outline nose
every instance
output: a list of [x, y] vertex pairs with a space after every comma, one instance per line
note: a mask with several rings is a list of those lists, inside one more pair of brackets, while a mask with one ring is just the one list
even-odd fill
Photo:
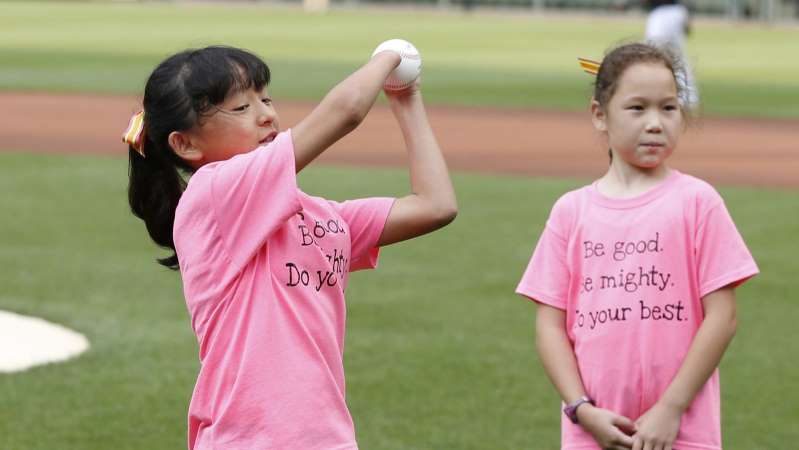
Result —
[[271, 102], [268, 104], [262, 103], [264, 102], [259, 102], [260, 106], [259, 113], [257, 118], [259, 125], [266, 125], [270, 124], [276, 120], [277, 114], [275, 109]]
[[646, 126], [646, 131], [652, 133], [658, 133], [662, 132], [662, 121], [660, 115], [656, 112], [650, 112], [647, 117]]

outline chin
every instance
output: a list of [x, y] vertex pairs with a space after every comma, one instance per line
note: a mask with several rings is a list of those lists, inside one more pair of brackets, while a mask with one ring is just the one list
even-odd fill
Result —
[[640, 161], [637, 165], [639, 168], [648, 170], [655, 169], [661, 166], [664, 162], [663, 160], [658, 160], [656, 161]]

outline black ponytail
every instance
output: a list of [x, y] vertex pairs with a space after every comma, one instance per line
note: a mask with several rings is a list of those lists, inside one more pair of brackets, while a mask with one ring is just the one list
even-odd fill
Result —
[[246, 51], [229, 47], [208, 47], [203, 49], [183, 51], [168, 58], [158, 65], [147, 81], [143, 100], [144, 112], [143, 155], [129, 146], [129, 176], [128, 199], [133, 214], [142, 219], [152, 240], [160, 246], [172, 250], [172, 255], [157, 260], [161, 264], [175, 271], [180, 267], [173, 239], [173, 230], [176, 208], [187, 183], [186, 178], [196, 170], [177, 155], [168, 143], [169, 135], [175, 131], [187, 131], [198, 125], [200, 118], [232, 92], [253, 88], [259, 91], [268, 84], [270, 76], [269, 69], [261, 59]]
[[172, 249], [172, 256], [158, 259], [159, 263], [173, 270], [177, 270], [179, 265], [172, 234], [176, 208], [187, 183], [178, 168], [178, 164], [171, 161], [164, 161], [161, 153], [150, 152], [146, 157], [142, 157], [134, 148], [129, 148], [129, 157], [130, 161], [128, 199], [133, 214], [142, 219], [145, 223], [148, 232], [154, 242], [162, 247]]

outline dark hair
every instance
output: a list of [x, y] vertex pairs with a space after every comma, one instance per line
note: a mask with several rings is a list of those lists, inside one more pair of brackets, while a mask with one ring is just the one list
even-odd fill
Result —
[[616, 47], [606, 54], [601, 63], [594, 86], [593, 98], [604, 108], [610, 100], [618, 87], [618, 81], [627, 68], [638, 63], [660, 63], [669, 70], [674, 78], [681, 109], [687, 106], [687, 93], [685, 87], [677, 80], [682, 77], [685, 70], [676, 52], [667, 47], [663, 47], [648, 43], [628, 43]]
[[267, 65], [256, 55], [241, 49], [221, 46], [213, 46], [200, 49], [188, 49], [167, 58], [157, 66], [147, 81], [143, 98], [144, 124], [143, 158], [133, 147], [129, 148], [129, 177], [128, 198], [132, 213], [144, 221], [148, 232], [155, 243], [162, 247], [172, 249], [173, 256], [157, 260], [161, 264], [174, 270], [180, 268], [173, 240], [173, 227], [176, 207], [187, 183], [184, 175], [193, 173], [194, 169], [185, 161], [175, 154], [168, 142], [169, 134], [175, 131], [187, 131], [198, 125], [200, 119], [232, 93], [252, 88], [260, 90], [270, 83], [270, 72]]

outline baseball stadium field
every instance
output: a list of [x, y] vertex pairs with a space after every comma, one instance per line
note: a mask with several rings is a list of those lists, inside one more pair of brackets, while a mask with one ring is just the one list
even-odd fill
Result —
[[[384, 450], [430, 449], [479, 450], [554, 449], [559, 443], [559, 401], [534, 354], [534, 305], [513, 293], [555, 199], [601, 174], [608, 158], [586, 112], [591, 80], [577, 66], [577, 56], [599, 58], [611, 44], [642, 37], [644, 16], [547, 15], [342, 7], [325, 14], [306, 14], [298, 8], [257, 3], [0, 2], [0, 268], [0, 309], [45, 318], [86, 334], [93, 347], [75, 360], [0, 376], [0, 449], [174, 449], [186, 446], [186, 411], [198, 370], [197, 344], [191, 329], [178, 275], [154, 263], [166, 254], [150, 243], [142, 223], [130, 214], [126, 201], [127, 151], [119, 139], [131, 112], [137, 110], [146, 76], [163, 57], [185, 47], [226, 44], [248, 48], [265, 58], [273, 73], [271, 89], [285, 128], [297, 122], [328, 89], [367, 59], [376, 44], [397, 36], [413, 42], [424, 57], [422, 90], [456, 185], [460, 214], [455, 222], [443, 231], [384, 249], [378, 270], [354, 273], [349, 288], [345, 363], [348, 399], [361, 448]], [[798, 271], [796, 238], [799, 233], [799, 64], [799, 26], [724, 22], [699, 18], [688, 45], [704, 105], [674, 157], [673, 167], [709, 180], [719, 188], [762, 273], [738, 290], [738, 332], [721, 365], [725, 450], [790, 449], [799, 439], [796, 382], [799, 377], [799, 307], [791, 281]], [[403, 193], [408, 184], [400, 135], [382, 101], [361, 126], [300, 175], [301, 189], [339, 199]]]

